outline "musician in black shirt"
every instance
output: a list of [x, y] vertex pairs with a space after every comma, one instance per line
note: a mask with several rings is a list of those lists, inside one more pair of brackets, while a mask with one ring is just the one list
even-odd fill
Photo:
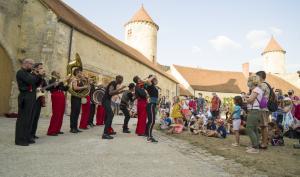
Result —
[[150, 78], [152, 83], [145, 85], [145, 87], [149, 96], [149, 101], [147, 105], [147, 116], [148, 118], [146, 130], [147, 140], [149, 142], [157, 143], [157, 140], [154, 139], [152, 135], [152, 130], [155, 123], [156, 108], [158, 101], [159, 92], [157, 87], [155, 86], [159, 83], [156, 77], [157, 76], [151, 75], [147, 78]]
[[120, 75], [116, 76], [116, 78], [117, 79], [109, 83], [107, 87], [104, 95], [102, 101], [105, 111], [105, 125], [104, 132], [102, 136], [102, 139], [113, 139], [113, 138], [109, 133], [109, 128], [111, 127], [113, 118], [114, 116], [111, 106], [111, 100], [112, 96], [117, 95], [123, 92], [123, 89], [127, 87], [125, 86], [121, 86], [121, 87], [117, 89], [117, 85], [118, 85], [122, 84], [123, 80], [123, 76]]
[[[41, 108], [44, 107], [45, 107], [45, 96], [41, 96], [38, 98], [36, 98], [36, 100], [34, 104], [33, 115], [33, 121], [31, 131], [31, 136], [33, 139], [37, 139], [40, 138], [36, 136], [37, 126], [38, 128], [38, 123], [40, 116]], [[44, 70], [43, 65], [42, 63], [35, 63], [33, 67], [34, 70]], [[42, 76], [41, 81], [38, 85], [38, 87], [42, 88], [46, 86], [47, 84], [45, 78], [44, 80], [44, 76]]]
[[[74, 95], [72, 95], [71, 98], [71, 106], [70, 125], [70, 132], [73, 133], [78, 133], [82, 131], [78, 129], [78, 120], [81, 108], [81, 98]], [[77, 68], [73, 71], [73, 75], [75, 76], [71, 82], [73, 89], [77, 91], [85, 89], [89, 87], [86, 85], [84, 86], [81, 80], [83, 78], [82, 74], [82, 70], [81, 68]]]
[[30, 72], [32, 72], [32, 67], [34, 63], [35, 62], [31, 59], [24, 59], [21, 63], [21, 69], [17, 71], [16, 78], [18, 86], [20, 92], [18, 98], [18, 116], [19, 116], [16, 122], [15, 140], [15, 144], [18, 145], [23, 146], [27, 146], [32, 143], [36, 143], [35, 142], [31, 137], [31, 130], [33, 119], [33, 106], [36, 100], [36, 89], [38, 84], [40, 83], [41, 79], [40, 75], [44, 75], [44, 71], [39, 69], [35, 70], [34, 74]]
[[93, 94], [95, 90], [95, 86], [96, 82], [95, 78], [91, 79], [90, 80], [90, 97], [91, 101], [90, 108], [90, 112], [89, 117], [88, 124], [90, 127], [94, 127], [96, 125], [92, 122], [94, 122], [94, 117], [96, 108], [96, 104], [93, 100]]
[[130, 133], [128, 126], [129, 120], [130, 120], [130, 116], [128, 108], [129, 107], [129, 103], [133, 103], [134, 99], [135, 99], [133, 93], [134, 95], [135, 85], [136, 84], [132, 83], [128, 85], [129, 90], [124, 91], [123, 95], [122, 96], [120, 104], [120, 108], [123, 113], [125, 117], [124, 120], [123, 129], [123, 133]]
[[52, 114], [47, 134], [49, 136], [56, 136], [59, 134], [63, 134], [63, 132], [61, 132], [62, 122], [63, 124], [63, 118], [65, 111], [66, 102], [65, 93], [69, 88], [69, 87], [64, 85], [63, 81], [59, 81], [60, 77], [60, 73], [55, 71], [52, 71], [51, 75], [52, 77], [49, 81], [49, 85], [55, 84], [47, 89], [47, 90], [51, 92], [52, 110]]

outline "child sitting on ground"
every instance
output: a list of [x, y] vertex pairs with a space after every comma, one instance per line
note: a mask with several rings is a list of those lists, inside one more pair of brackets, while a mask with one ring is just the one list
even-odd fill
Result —
[[233, 146], [239, 146], [240, 141], [240, 137], [239, 132], [241, 124], [241, 113], [242, 107], [241, 109], [242, 104], [242, 100], [243, 101], [241, 96], [236, 96], [234, 97], [234, 101], [235, 107], [234, 105], [234, 110], [231, 116], [232, 118], [233, 132], [234, 130], [235, 138], [236, 142], [231, 145]]
[[161, 120], [160, 121], [160, 127], [162, 130], [169, 129], [171, 124], [172, 124], [172, 120], [169, 116], [169, 113], [168, 112], [164, 112], [164, 114]]
[[184, 128], [184, 123], [182, 118], [178, 119], [176, 119], [176, 123], [174, 124], [172, 124], [170, 125], [171, 129], [167, 132], [172, 134], [174, 134], [172, 133], [178, 134], [182, 133]]
[[271, 142], [272, 146], [284, 146], [283, 131], [283, 127], [280, 125], [275, 124], [277, 123], [271, 122], [269, 124], [269, 130], [270, 128], [269, 133], [270, 133], [269, 136], [269, 141]]
[[192, 134], [196, 135], [200, 133], [201, 131], [202, 129], [203, 131], [203, 116], [195, 116], [194, 120], [192, 117], [190, 124], [190, 130]]
[[225, 138], [226, 138], [227, 134], [226, 129], [224, 125], [224, 121], [220, 118], [216, 120], [217, 122], [217, 126], [216, 130], [207, 130], [205, 134], [206, 136], [210, 137]]

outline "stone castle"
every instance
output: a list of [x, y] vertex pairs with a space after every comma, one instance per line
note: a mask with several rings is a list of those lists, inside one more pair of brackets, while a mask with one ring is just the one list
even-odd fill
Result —
[[[30, 57], [34, 59], [38, 62], [43, 62], [48, 73], [54, 70], [59, 71], [62, 75], [66, 75], [66, 67], [69, 62], [75, 58], [75, 54], [79, 53], [82, 59], [85, 74], [97, 77], [99, 83], [106, 84], [117, 75], [120, 74], [124, 76], [125, 84], [132, 82], [133, 76], [138, 75], [142, 77], [146, 77], [150, 74], [157, 74], [159, 81], [159, 87], [162, 95], [172, 97], [176, 95], [187, 95], [191, 96], [201, 92], [210, 96], [212, 92], [216, 92], [221, 96], [231, 96], [247, 90], [246, 80], [249, 74], [249, 64], [243, 64], [243, 72], [219, 71], [186, 67], [177, 65], [167, 66], [163, 66], [158, 63], [157, 56], [157, 34], [159, 27], [148, 14], [143, 6], [135, 14], [125, 25], [125, 42], [120, 41], [91, 22], [60, 0], [12, 0], [8, 1], [0, 1], [0, 78], [1, 82], [0, 89], [0, 115], [9, 112], [17, 112], [17, 100], [18, 90], [15, 79], [16, 72], [19, 68], [18, 58]], [[276, 41], [273, 37], [270, 42], [262, 54], [264, 58], [265, 69], [268, 73], [268, 81], [276, 88], [280, 88], [286, 91], [293, 88], [300, 95], [299, 85], [295, 86], [299, 82], [298, 75], [292, 74], [287, 74], [285, 70], [285, 52]], [[48, 99], [47, 108], [43, 110], [43, 115], [49, 115], [51, 107], [50, 99]]]

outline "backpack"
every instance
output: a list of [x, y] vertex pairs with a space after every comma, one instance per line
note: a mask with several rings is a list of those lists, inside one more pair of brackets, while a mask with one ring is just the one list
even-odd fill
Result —
[[278, 110], [278, 103], [277, 98], [275, 94], [273, 87], [272, 89], [271, 86], [266, 82], [264, 82], [268, 87], [270, 91], [269, 98], [267, 103], [267, 107], [270, 112], [274, 112]]

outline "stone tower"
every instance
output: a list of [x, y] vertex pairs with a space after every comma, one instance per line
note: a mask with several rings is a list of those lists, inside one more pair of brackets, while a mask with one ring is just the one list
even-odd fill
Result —
[[280, 46], [273, 36], [272, 37], [267, 46], [262, 53], [263, 58], [264, 62], [263, 67], [264, 65], [264, 69], [267, 73], [276, 74], [284, 74], [286, 73], [285, 64], [285, 55], [286, 51]]
[[135, 13], [135, 14], [131, 19], [130, 21], [125, 24], [125, 43], [136, 49], [140, 52], [146, 57], [153, 63], [156, 64], [157, 60], [157, 32], [159, 28], [159, 27], [152, 19], [146, 11], [143, 6]]

